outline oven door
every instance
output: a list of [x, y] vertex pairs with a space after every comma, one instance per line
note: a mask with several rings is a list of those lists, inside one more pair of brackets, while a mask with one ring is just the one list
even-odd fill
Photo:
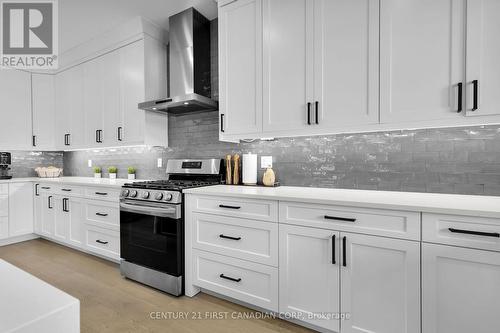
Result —
[[121, 258], [129, 262], [169, 274], [175, 276], [179, 276], [183, 275], [184, 241], [184, 225], [181, 216], [182, 209], [181, 205], [154, 205], [154, 203], [142, 203], [122, 201], [120, 204], [120, 236]]

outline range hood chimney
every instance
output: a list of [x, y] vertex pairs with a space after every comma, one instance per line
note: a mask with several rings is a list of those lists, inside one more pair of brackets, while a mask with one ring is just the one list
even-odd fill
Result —
[[175, 115], [192, 112], [211, 111], [218, 109], [218, 103], [211, 99], [211, 77], [210, 54], [210, 21], [192, 7], [169, 18], [170, 29], [169, 34], [170, 38], [169, 49], [169, 66], [170, 76], [169, 80], [170, 94], [167, 98], [139, 103], [139, 109], [157, 112], [164, 112]]

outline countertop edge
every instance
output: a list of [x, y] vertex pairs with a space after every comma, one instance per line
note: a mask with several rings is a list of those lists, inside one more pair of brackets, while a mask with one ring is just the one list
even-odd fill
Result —
[[[202, 195], [253, 199], [282, 201], [289, 202], [298, 202], [312, 204], [367, 208], [376, 209], [405, 211], [438, 214], [454, 215], [471, 216], [500, 219], [500, 207], [496, 210], [490, 210], [470, 208], [443, 207], [429, 206], [416, 203], [414, 205], [410, 204], [388, 203], [332, 199], [310, 198], [305, 197], [273, 194], [255, 193], [221, 192], [206, 188], [197, 188], [185, 190], [184, 193], [195, 195]], [[409, 195], [415, 193], [413, 192], [376, 191], [381, 194], [388, 193], [403, 193]], [[444, 198], [451, 194], [444, 194], [432, 193], [433, 196], [441, 196]], [[500, 201], [500, 197], [492, 196], [484, 196], [484, 199], [493, 198]], [[318, 188], [304, 187], [304, 190], [314, 190]], [[414, 192], [420, 195], [426, 193]], [[462, 197], [468, 197], [466, 194]]]

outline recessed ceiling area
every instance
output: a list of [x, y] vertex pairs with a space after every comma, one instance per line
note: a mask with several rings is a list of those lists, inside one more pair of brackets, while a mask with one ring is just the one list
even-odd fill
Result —
[[190, 7], [194, 7], [209, 19], [213, 19], [217, 17], [217, 3], [213, 0], [59, 0], [59, 52], [63, 53], [78, 45], [90, 40], [111, 29], [137, 16], [141, 16], [146, 18], [163, 28], [168, 29], [168, 17]]

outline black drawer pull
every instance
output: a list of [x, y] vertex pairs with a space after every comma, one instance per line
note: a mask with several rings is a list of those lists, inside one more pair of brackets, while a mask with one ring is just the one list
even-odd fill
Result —
[[107, 195], [108, 195], [108, 193], [102, 192], [95, 192], [96, 195], [104, 195], [102, 196]]
[[346, 246], [347, 248], [346, 243], [346, 236], [344, 236], [343, 239], [343, 245], [342, 243], [343, 249], [342, 253], [343, 259], [343, 266], [346, 267], [347, 267], [347, 263]]
[[108, 244], [108, 241], [102, 241], [98, 239], [98, 240], [95, 241], [100, 244], [105, 244], [103, 245]]
[[335, 220], [349, 222], [354, 222], [357, 220], [353, 218], [347, 218], [331, 216], [326, 215], [325, 214], [324, 219]]
[[239, 209], [242, 207], [238, 206], [234, 206], [224, 205], [223, 204], [219, 205], [220, 208], [235, 209]]
[[234, 237], [228, 236], [221, 234], [218, 236], [221, 238], [233, 240], [240, 240], [243, 238], [239, 237]]
[[71, 189], [64, 189], [64, 188], [60, 190], [67, 192], [71, 192], [73, 190]]
[[50, 189], [50, 187], [40, 187], [43, 189]]
[[240, 282], [242, 280], [241, 278], [237, 278], [236, 280], [236, 278], [228, 277], [223, 274], [220, 274], [220, 278], [226, 279], [232, 281], [236, 282]]
[[100, 216], [105, 217], [109, 215], [106, 213], [98, 213], [100, 212], [96, 213], [97, 216]]
[[449, 231], [453, 233], [469, 234], [474, 235], [483, 236], [500, 238], [500, 234], [499, 233], [491, 232], [486, 232], [474, 231], [451, 228], [448, 228]]
[[336, 265], [336, 253], [335, 249], [336, 245], [336, 237], [335, 233], [332, 237], [332, 264]]

